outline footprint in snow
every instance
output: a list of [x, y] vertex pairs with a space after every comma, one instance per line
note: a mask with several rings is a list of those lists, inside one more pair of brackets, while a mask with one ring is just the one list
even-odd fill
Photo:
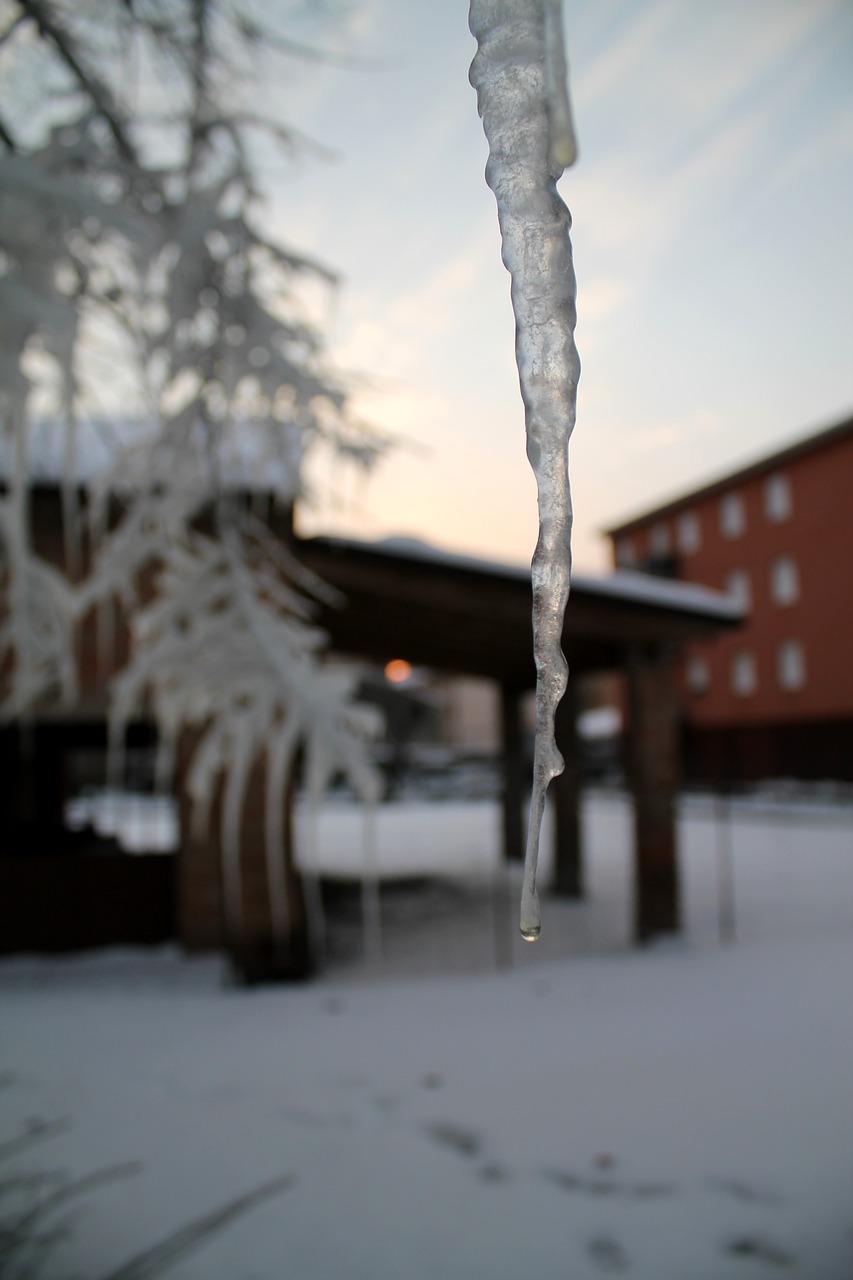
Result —
[[472, 1130], [467, 1129], [452, 1122], [436, 1122], [426, 1126], [425, 1131], [434, 1141], [467, 1157], [473, 1157], [480, 1153], [482, 1145], [482, 1140], [479, 1134]]
[[779, 1196], [771, 1192], [757, 1188], [741, 1180], [733, 1178], [715, 1178], [708, 1179], [708, 1184], [716, 1190], [732, 1198], [744, 1203], [767, 1206], [780, 1207], [784, 1205], [784, 1200]]
[[648, 1200], [674, 1195], [677, 1187], [668, 1183], [649, 1181], [630, 1181], [598, 1176], [585, 1176], [563, 1170], [542, 1170], [540, 1175], [566, 1192], [596, 1197], [607, 1197]]
[[629, 1270], [629, 1258], [621, 1245], [614, 1237], [607, 1235], [603, 1235], [591, 1239], [587, 1245], [587, 1252], [592, 1261], [602, 1270], [614, 1273]]
[[757, 1236], [744, 1236], [731, 1240], [724, 1248], [724, 1253], [731, 1258], [743, 1259], [752, 1259], [780, 1269], [786, 1268], [794, 1264], [796, 1260], [794, 1256], [783, 1248], [764, 1238]]

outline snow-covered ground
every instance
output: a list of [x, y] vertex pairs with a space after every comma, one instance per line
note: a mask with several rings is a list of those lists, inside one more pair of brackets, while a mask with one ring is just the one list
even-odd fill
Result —
[[[603, 1277], [613, 1273], [651, 1280], [706, 1280], [786, 1274], [810, 1280], [848, 1280], [853, 1273], [853, 820], [834, 809], [740, 807], [721, 825], [711, 801], [687, 805], [681, 820], [686, 938], [638, 953], [627, 950], [629, 911], [628, 810], [619, 799], [597, 796], [585, 804], [590, 900], [580, 907], [544, 900], [544, 940], [531, 946], [516, 939], [495, 857], [497, 817], [490, 805], [387, 806], [379, 816], [377, 862], [383, 872], [453, 871], [418, 898], [392, 883], [382, 893], [382, 955], [374, 945], [363, 961], [355, 911], [351, 950], [331, 951], [325, 977], [301, 988], [229, 988], [218, 959], [185, 959], [171, 949], [54, 959], [18, 958], [0, 963], [0, 1224], [46, 1200], [49, 1185], [25, 1182], [29, 1175], [62, 1169], [72, 1178], [135, 1161], [142, 1167], [48, 1205], [18, 1238], [65, 1223], [67, 1231], [33, 1271], [44, 1278], [171, 1275], [188, 1280], [398, 1280]], [[357, 819], [339, 807], [319, 819], [317, 861], [342, 874], [354, 867]], [[734, 871], [735, 944], [719, 942], [719, 853], [730, 837]], [[0, 1275], [23, 1275], [26, 1257], [13, 1242]], [[289, 1179], [249, 1206], [233, 1202], [278, 1178]], [[172, 1245], [127, 1271], [121, 1265], [170, 1237]], [[228, 1204], [233, 1215], [204, 1222], [196, 1236], [176, 1234]]]

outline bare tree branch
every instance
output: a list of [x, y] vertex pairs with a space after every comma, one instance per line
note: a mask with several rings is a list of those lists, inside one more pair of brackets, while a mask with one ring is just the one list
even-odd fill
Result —
[[42, 0], [17, 0], [25, 14], [35, 22], [41, 35], [50, 42], [105, 121], [123, 158], [132, 163], [137, 163], [135, 151], [122, 122], [120, 112], [107, 85], [90, 69], [85, 66], [77, 50], [75, 40], [57, 19], [50, 4]]
[[17, 152], [18, 149], [14, 139], [1, 118], [0, 121], [0, 139], [10, 152]]
[[26, 20], [27, 15], [22, 13], [13, 18], [9, 24], [0, 35], [0, 47], [4, 44]]

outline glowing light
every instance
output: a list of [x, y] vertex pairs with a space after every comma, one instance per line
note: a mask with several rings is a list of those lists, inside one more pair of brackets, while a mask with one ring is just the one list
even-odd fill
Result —
[[408, 661], [401, 659], [393, 659], [385, 665], [384, 672], [386, 678], [390, 683], [399, 684], [406, 682], [412, 676], [412, 666]]

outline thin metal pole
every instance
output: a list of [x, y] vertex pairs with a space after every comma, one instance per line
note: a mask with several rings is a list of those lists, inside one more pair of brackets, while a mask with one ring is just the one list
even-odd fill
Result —
[[733, 818], [730, 791], [724, 790], [717, 794], [716, 815], [716, 833], [719, 917], [719, 930], [721, 942], [731, 945], [736, 939], [735, 890], [734, 861]]

